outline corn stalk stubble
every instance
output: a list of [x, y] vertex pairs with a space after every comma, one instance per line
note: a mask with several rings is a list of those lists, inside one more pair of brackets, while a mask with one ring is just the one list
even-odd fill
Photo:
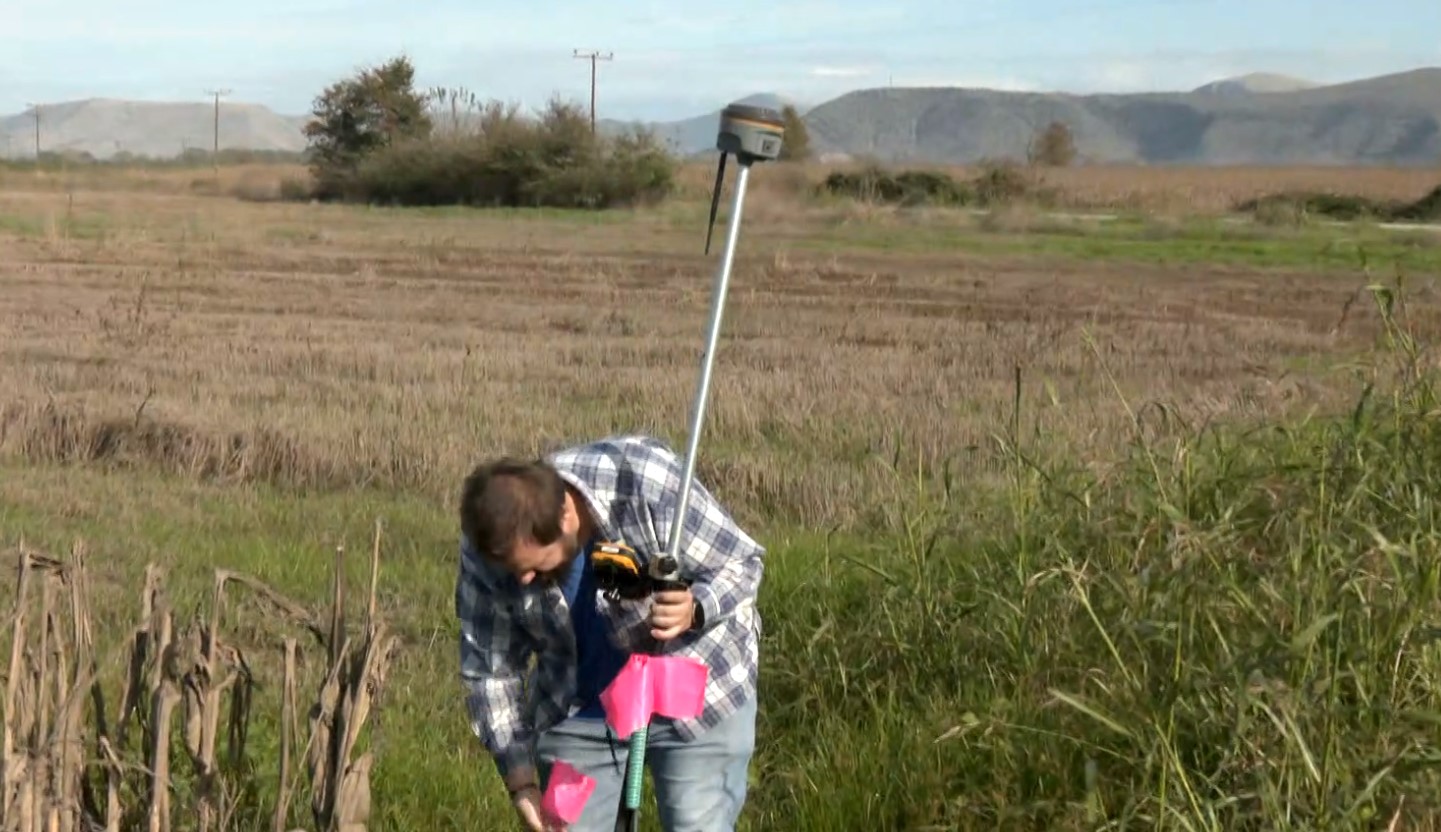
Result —
[[[342, 550], [338, 550], [330, 627], [322, 626], [321, 618], [253, 577], [217, 569], [208, 620], [192, 622], [178, 630], [158, 567], [147, 568], [138, 627], [115, 651], [125, 650], [125, 684], [113, 724], [109, 722], [91, 623], [92, 614], [83, 547], [77, 544], [68, 563], [36, 553], [21, 543], [0, 745], [0, 832], [71, 832], [144, 828], [156, 832], [182, 827], [211, 832], [239, 826], [247, 740], [254, 718], [255, 672], [244, 651], [220, 635], [229, 585], [240, 584], [285, 619], [307, 630], [327, 653], [329, 670], [311, 712], [307, 756], [315, 830], [365, 832], [370, 815], [369, 777], [374, 751], [352, 758], [384, 682], [397, 642], [375, 612], [381, 529], [377, 523], [365, 628], [358, 645], [344, 632]], [[284, 638], [278, 791], [271, 824], [276, 832], [285, 832], [297, 784], [292, 763], [295, 749], [299, 652], [296, 638]], [[183, 749], [190, 762], [193, 825], [178, 818], [171, 800], [179, 793], [171, 760], [176, 711], [180, 711]], [[224, 766], [216, 755], [223, 713], [227, 740]], [[141, 729], [139, 760], [129, 741], [137, 721]]]

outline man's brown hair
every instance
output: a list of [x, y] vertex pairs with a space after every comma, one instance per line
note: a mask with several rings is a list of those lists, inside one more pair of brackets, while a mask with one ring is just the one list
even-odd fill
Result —
[[555, 469], [543, 460], [524, 460], [512, 457], [504, 457], [479, 464], [464, 481], [459, 510], [462, 531], [480, 556], [503, 562], [518, 541], [529, 538], [541, 545], [548, 545], [560, 537], [566, 485]]

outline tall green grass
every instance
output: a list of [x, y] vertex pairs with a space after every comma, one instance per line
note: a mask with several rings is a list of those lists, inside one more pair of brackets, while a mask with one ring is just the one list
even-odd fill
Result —
[[[1136, 441], [1120, 465], [1103, 473], [1002, 435], [996, 446], [1013, 460], [1013, 480], [1004, 498], [968, 517], [953, 512], [958, 482], [936, 493], [917, 487], [872, 545], [831, 551], [769, 587], [763, 804], [756, 829], [1338, 829], [1383, 828], [1396, 814], [1421, 820], [1441, 812], [1441, 667], [1435, 642], [1441, 620], [1441, 543], [1435, 504], [1441, 473], [1435, 382], [1414, 342], [1389, 318], [1387, 339], [1350, 416], [1240, 430], [1201, 429], [1165, 446]], [[1384, 312], [1392, 308], [1389, 292], [1376, 290]]]

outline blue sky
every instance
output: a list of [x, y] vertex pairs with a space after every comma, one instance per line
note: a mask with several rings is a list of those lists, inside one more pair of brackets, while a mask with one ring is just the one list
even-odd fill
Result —
[[496, 2], [488, 0], [417, 0], [409, 6], [378, 0], [253, 0], [236, 4], [199, 0], [0, 0], [0, 114], [19, 112], [29, 103], [97, 97], [204, 101], [206, 88], [229, 87], [232, 99], [259, 102], [286, 113], [304, 113], [325, 84], [403, 51], [416, 62], [420, 85], [462, 86], [482, 96], [539, 105], [552, 94], [587, 100], [590, 65], [571, 56], [574, 49], [609, 50], [615, 59], [599, 64], [598, 109], [603, 118], [675, 118], [699, 114], [751, 92], [776, 91], [813, 104], [852, 89], [871, 86], [966, 85], [1082, 92], [1190, 88], [1217, 78], [1252, 71], [1282, 72], [1326, 83], [1441, 63], [1441, 3], [1436, 0], [1108, 0], [892, 0], [802, 0], [798, 2], [645, 0]]

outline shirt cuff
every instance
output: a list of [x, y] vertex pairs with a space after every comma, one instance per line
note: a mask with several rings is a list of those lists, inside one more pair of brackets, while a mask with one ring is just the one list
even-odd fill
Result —
[[722, 619], [722, 611], [714, 588], [708, 584], [694, 584], [691, 589], [695, 604], [702, 610], [704, 618], [699, 631], [704, 632], [716, 626]]
[[535, 767], [534, 757], [530, 743], [526, 741], [521, 741], [512, 745], [493, 756], [498, 772], [502, 778], [508, 778], [511, 772], [517, 768], [525, 766]]

